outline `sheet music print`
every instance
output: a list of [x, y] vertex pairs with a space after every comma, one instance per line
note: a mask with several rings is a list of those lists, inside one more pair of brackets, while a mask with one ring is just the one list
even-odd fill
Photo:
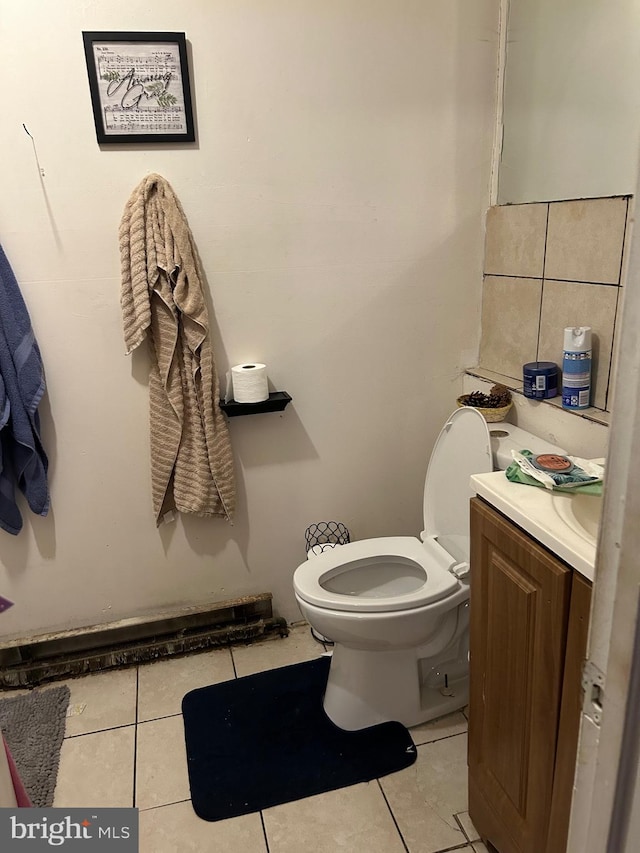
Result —
[[130, 134], [172, 134], [187, 133], [187, 124], [185, 114], [178, 44], [154, 44], [143, 43], [119, 44], [93, 43], [103, 116], [104, 131], [107, 135]]

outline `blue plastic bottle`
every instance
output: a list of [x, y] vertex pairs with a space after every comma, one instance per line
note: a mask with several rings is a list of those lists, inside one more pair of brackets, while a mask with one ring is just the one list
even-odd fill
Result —
[[590, 407], [592, 350], [591, 337], [591, 327], [566, 327], [564, 333], [562, 391], [562, 404], [565, 409], [582, 409]]

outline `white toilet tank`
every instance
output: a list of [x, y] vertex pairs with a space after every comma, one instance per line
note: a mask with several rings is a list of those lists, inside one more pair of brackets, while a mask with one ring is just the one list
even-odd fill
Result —
[[546, 453], [566, 455], [566, 450], [534, 435], [512, 424], [505, 422], [501, 422], [493, 424], [489, 424], [489, 428], [494, 470], [506, 470], [513, 461], [511, 450], [521, 451], [525, 449], [530, 450], [534, 455]]

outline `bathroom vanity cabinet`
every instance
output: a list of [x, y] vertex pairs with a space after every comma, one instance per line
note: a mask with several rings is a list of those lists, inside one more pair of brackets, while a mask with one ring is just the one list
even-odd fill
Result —
[[581, 678], [586, 645], [592, 584], [480, 498], [471, 499], [471, 588], [469, 762], [469, 813], [480, 835], [502, 853], [564, 853], [566, 845], [582, 697]]

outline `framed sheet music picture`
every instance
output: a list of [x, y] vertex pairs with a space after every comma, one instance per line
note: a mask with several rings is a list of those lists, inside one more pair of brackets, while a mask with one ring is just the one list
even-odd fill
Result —
[[84, 45], [97, 138], [100, 144], [194, 142], [195, 136], [185, 37], [183, 33], [97, 32], [83, 32]]

